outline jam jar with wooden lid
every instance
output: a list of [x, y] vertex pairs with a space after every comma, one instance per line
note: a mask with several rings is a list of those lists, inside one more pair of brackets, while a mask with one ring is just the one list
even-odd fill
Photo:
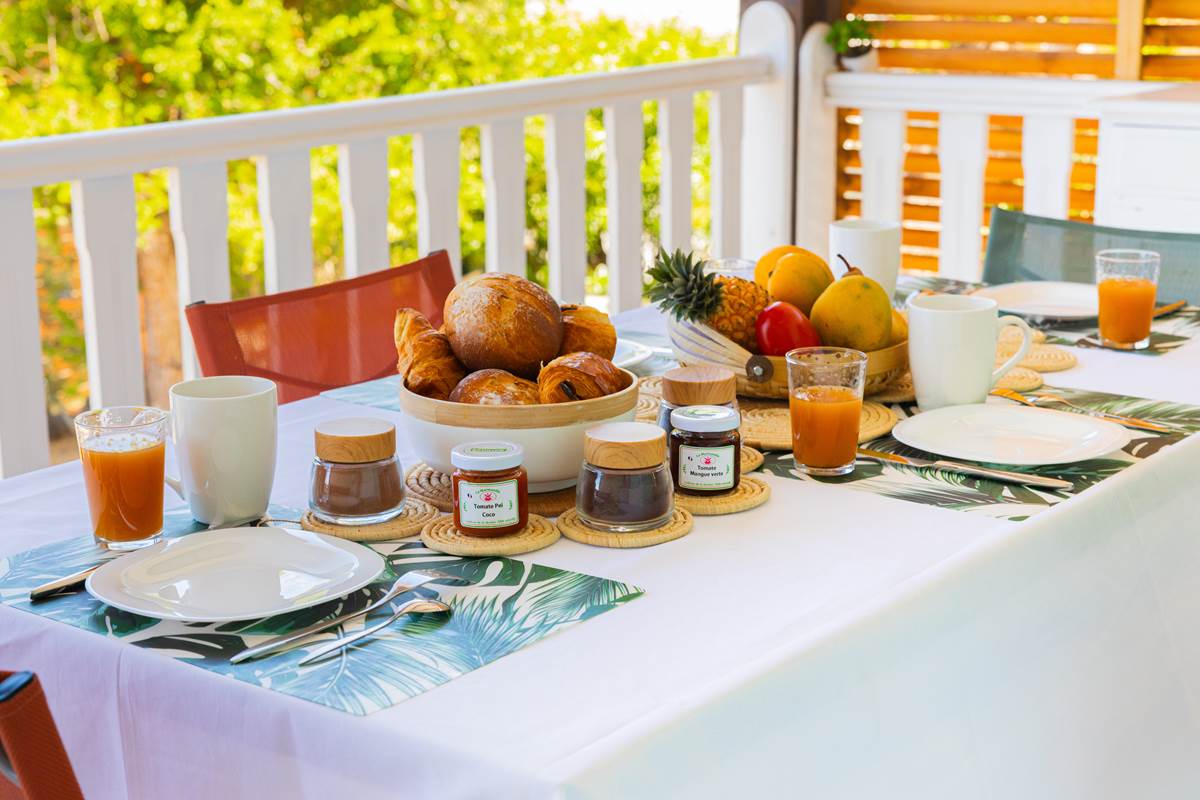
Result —
[[581, 468], [576, 489], [576, 510], [582, 522], [598, 530], [617, 533], [647, 530], [660, 527], [671, 519], [673, 508], [673, 483], [666, 462], [666, 435], [657, 425], [637, 422], [613, 422], [594, 426], [585, 432], [585, 460]]
[[669, 435], [671, 430], [670, 415], [675, 409], [689, 406], [706, 405], [722, 406], [736, 410], [736, 376], [732, 370], [716, 365], [680, 366], [664, 373], [661, 379], [661, 399], [658, 418], [658, 425]]
[[528, 477], [523, 465], [523, 450], [519, 445], [500, 441], [484, 441], [457, 445], [451, 451], [454, 526], [463, 534], [481, 537], [496, 537], [518, 532], [526, 527], [528, 520]]
[[371, 525], [387, 521], [401, 514], [405, 498], [403, 469], [396, 455], [395, 426], [388, 421], [376, 418], [348, 418], [321, 422], [314, 429], [316, 457], [312, 463], [309, 498], [309, 510], [318, 519], [334, 524], [352, 526]]
[[741, 440], [739, 430], [740, 416], [737, 411], [722, 406], [702, 405], [676, 409], [671, 414], [670, 455], [671, 469], [676, 491], [682, 494], [705, 496], [723, 495], [735, 490], [741, 478]]

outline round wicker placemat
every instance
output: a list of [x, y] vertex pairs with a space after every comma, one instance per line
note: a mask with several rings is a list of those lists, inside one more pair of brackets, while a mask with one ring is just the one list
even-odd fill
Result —
[[887, 404], [896, 403], [908, 403], [915, 402], [915, 391], [910, 371], [904, 374], [886, 386], [880, 391], [870, 395], [869, 400]]
[[755, 448], [744, 445], [741, 448], [741, 471], [743, 474], [751, 472], [761, 467], [765, 460], [764, 454]]
[[1007, 389], [1020, 392], [1032, 391], [1041, 387], [1044, 383], [1040, 373], [1034, 370], [1021, 367], [1015, 367], [998, 380], [995, 388]]
[[661, 376], [647, 376], [640, 378], [638, 384], [639, 394], [644, 395], [661, 398]]
[[[418, 462], [406, 475], [406, 485], [410, 494], [428, 503], [443, 512], [451, 512], [454, 506], [451, 479], [449, 475], [435, 470], [422, 462]], [[554, 516], [575, 505], [575, 488], [569, 487], [558, 491], [539, 493], [529, 493], [529, 513], [547, 516]]]
[[[998, 338], [999, 345], [1002, 347], [1008, 347], [1010, 353], [1015, 352], [1023, 340], [1023, 331], [1016, 326], [1010, 325], [1001, 329]], [[1031, 329], [1032, 336], [1031, 341], [1034, 344], [1040, 344], [1046, 342], [1046, 335], [1044, 331], [1036, 329]]]
[[407, 497], [401, 514], [391, 520], [373, 525], [355, 526], [343, 526], [326, 522], [315, 517], [311, 511], [306, 511], [301, 518], [300, 524], [303, 529], [357, 542], [398, 540], [419, 534], [425, 524], [438, 517], [439, 511], [433, 505], [415, 497]]
[[[761, 450], [792, 450], [790, 413], [787, 406], [746, 410], [743, 414], [741, 432], [744, 443]], [[877, 402], [864, 401], [860, 421], [858, 442], [863, 443], [887, 434], [898, 423], [898, 417], [891, 409]]]
[[[1043, 344], [1034, 344], [1030, 349], [1026, 356], [1017, 366], [1039, 372], [1051, 372], [1067, 370], [1077, 365], [1077, 357], [1066, 348], [1057, 345]], [[1016, 352], [1016, 347], [1010, 347], [1000, 346], [997, 351], [996, 364], [1002, 363]]]
[[728, 494], [712, 497], [695, 496], [676, 493], [675, 504], [696, 516], [724, 515], [745, 511], [761, 505], [769, 499], [771, 493], [769, 485], [759, 478], [751, 476], [743, 476], [735, 490]]
[[635, 419], [638, 421], [657, 423], [658, 416], [660, 405], [660, 398], [647, 394], [639, 394], [635, 409]]
[[610, 533], [596, 530], [584, 524], [574, 509], [565, 512], [557, 519], [557, 525], [563, 536], [577, 542], [595, 546], [613, 548], [638, 548], [660, 544], [683, 537], [691, 531], [693, 524], [692, 513], [676, 506], [670, 520], [661, 527], [644, 531], [621, 533]]
[[560, 537], [560, 532], [553, 522], [541, 516], [530, 514], [526, 528], [513, 534], [495, 537], [476, 537], [463, 534], [455, 527], [451, 516], [442, 516], [426, 524], [421, 532], [421, 541], [430, 549], [447, 554], [463, 556], [505, 556], [522, 554], [542, 549], [556, 542]]

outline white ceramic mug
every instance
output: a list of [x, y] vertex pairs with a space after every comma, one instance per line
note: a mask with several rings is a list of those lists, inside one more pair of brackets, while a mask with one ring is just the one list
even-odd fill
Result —
[[[989, 298], [958, 295], [935, 294], [914, 296], [908, 302], [909, 360], [918, 406], [926, 411], [946, 406], [982, 403], [998, 380], [1024, 358], [1032, 343], [1032, 332], [1024, 320], [1014, 316], [998, 316], [997, 302]], [[1017, 352], [1000, 366], [994, 369], [999, 331], [1010, 324], [1023, 330], [1023, 340]]]
[[845, 273], [845, 266], [837, 255], [843, 255], [850, 263], [882, 286], [890, 298], [894, 292], [901, 260], [901, 228], [899, 223], [856, 219], [832, 221], [829, 227], [829, 264], [836, 278]]
[[193, 517], [202, 523], [216, 525], [238, 522], [262, 516], [267, 510], [275, 472], [277, 436], [277, 391], [274, 381], [253, 376], [215, 376], [176, 383], [170, 390], [172, 434], [182, 480], [168, 478], [167, 482], [189, 503]]

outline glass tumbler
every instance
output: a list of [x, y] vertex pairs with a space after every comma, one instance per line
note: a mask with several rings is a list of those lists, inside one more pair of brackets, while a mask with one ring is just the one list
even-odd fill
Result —
[[832, 347], [811, 347], [792, 350], [786, 354], [793, 453], [796, 468], [804, 473], [820, 476], [834, 476], [848, 474], [854, 470], [866, 372], [867, 357], [865, 353], [852, 349]]
[[84, 412], [74, 419], [95, 541], [110, 550], [133, 550], [150, 545], [161, 539], [163, 524], [164, 464], [169, 415], [161, 409], [139, 406], [120, 406]]
[[1149, 342], [1161, 265], [1161, 255], [1154, 251], [1109, 249], [1096, 254], [1096, 281], [1098, 289], [1099, 336], [1103, 346], [1126, 350], [1147, 348]]

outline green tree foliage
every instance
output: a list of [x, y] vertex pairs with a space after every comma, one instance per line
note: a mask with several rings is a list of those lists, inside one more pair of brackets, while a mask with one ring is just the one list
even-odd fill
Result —
[[[729, 54], [733, 41], [709, 36], [676, 21], [638, 30], [615, 18], [581, 19], [565, 11], [560, 0], [550, 0], [541, 14], [527, 13], [525, 0], [304, 0], [6, 0], [0, 13], [0, 138], [11, 139], [302, 106], [627, 67]], [[82, 363], [77, 311], [58, 303], [73, 292], [68, 190], [64, 185], [37, 189], [44, 318], [61, 328], [63, 350], [50, 352], [47, 374], [53, 392], [74, 393]], [[249, 160], [229, 163], [230, 249], [235, 297], [262, 292], [262, 242], [253, 165]], [[315, 270], [318, 282], [336, 278], [341, 272], [342, 236], [335, 147], [313, 150]], [[547, 209], [542, 118], [527, 119], [528, 273], [534, 278], [545, 278]], [[464, 269], [483, 268], [484, 216], [478, 129], [464, 129], [460, 206]], [[390, 145], [392, 261], [408, 260], [417, 255], [410, 138], [396, 135]], [[596, 108], [588, 119], [587, 171], [589, 263], [595, 266], [593, 291], [603, 282], [604, 178], [602, 113]], [[694, 220], [698, 232], [708, 228], [707, 103], [698, 96]], [[140, 232], [164, 225], [167, 200], [163, 173], [136, 175]], [[647, 146], [643, 174], [647, 233], [657, 236], [658, 160], [653, 103], [645, 105]]]

